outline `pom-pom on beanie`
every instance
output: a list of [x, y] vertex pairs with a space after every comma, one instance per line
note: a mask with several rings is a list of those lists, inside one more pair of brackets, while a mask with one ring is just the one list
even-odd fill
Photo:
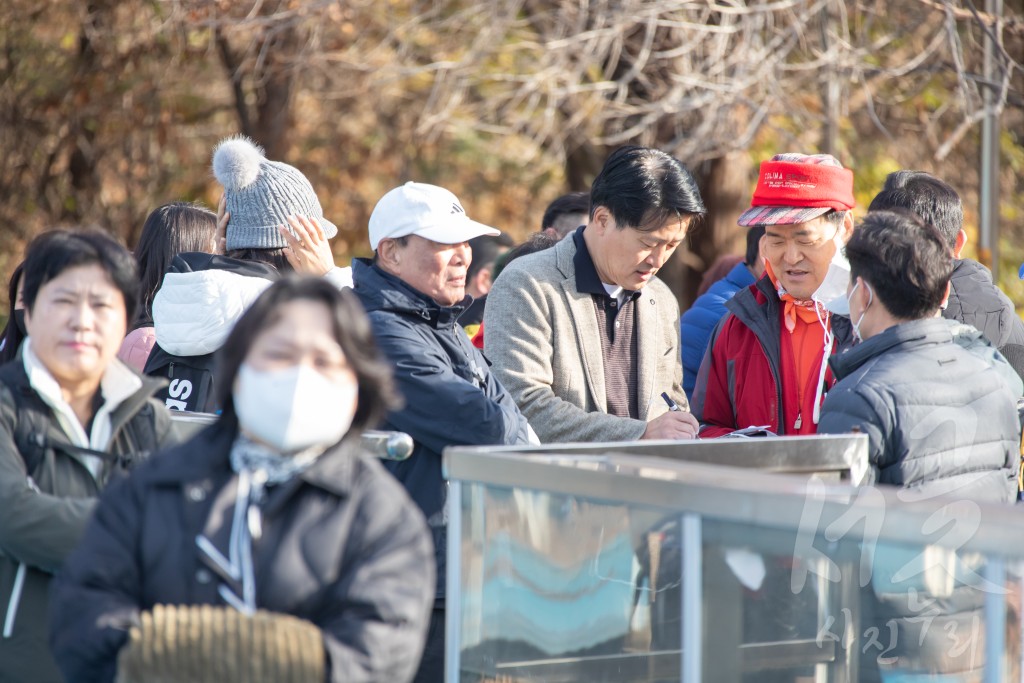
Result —
[[286, 247], [288, 242], [278, 233], [278, 226], [287, 224], [288, 215], [299, 215], [317, 219], [329, 239], [337, 235], [337, 227], [323, 216], [322, 208], [310, 183], [298, 169], [287, 164], [266, 159], [261, 148], [247, 138], [239, 136], [226, 139], [219, 143], [213, 154], [213, 171], [216, 178], [225, 188], [226, 210], [231, 215], [226, 230], [226, 247], [228, 251], [247, 248], [270, 249]]

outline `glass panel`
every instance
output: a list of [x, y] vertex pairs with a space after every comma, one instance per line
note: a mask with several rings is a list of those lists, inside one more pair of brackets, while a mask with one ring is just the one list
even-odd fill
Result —
[[[1011, 667], [995, 680], [1019, 680], [1020, 644], [1020, 563], [1013, 572], [1003, 572], [1001, 561], [927, 544], [912, 545], [881, 542], [874, 546], [859, 531], [828, 542], [820, 535], [802, 538], [796, 533], [707, 520], [703, 525], [704, 599], [715, 607], [705, 611], [704, 633], [716, 635], [704, 641], [704, 660], [728, 663], [737, 651], [736, 670], [719, 680], [770, 681], [852, 680], [908, 683], [912, 681], [982, 681], [986, 659], [986, 632], [1005, 619], [1005, 642], [995, 648]], [[991, 601], [995, 613], [986, 615], [986, 597]]]
[[[447, 681], [648, 683], [706, 681], [788, 683], [875, 681], [886, 683], [957, 683], [1021, 681], [1022, 611], [1024, 515], [1017, 508], [947, 500], [905, 501], [892, 489], [826, 487], [817, 482], [687, 463], [613, 462], [560, 458], [495, 462], [490, 476], [530, 482], [531, 487], [462, 481], [458, 519], [459, 589], [449, 592], [449, 619], [456, 619], [458, 648]], [[472, 466], [483, 472], [487, 456], [476, 453]], [[685, 623], [700, 625], [687, 634]]]
[[[680, 559], [677, 524], [663, 523], [664, 512], [549, 493], [480, 485], [462, 486], [462, 585], [460, 681], [518, 680], [559, 681], [645, 681], [678, 680], [680, 637]], [[671, 650], [660, 665], [650, 658], [653, 640], [657, 649]], [[671, 675], [666, 679], [658, 675], [659, 666]], [[652, 580], [651, 555], [657, 559]]]

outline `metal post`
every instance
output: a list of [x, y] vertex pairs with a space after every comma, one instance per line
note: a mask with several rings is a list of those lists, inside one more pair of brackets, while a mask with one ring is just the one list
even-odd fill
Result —
[[701, 516], [694, 514], [684, 514], [681, 521], [682, 531], [683, 570], [682, 575], [682, 644], [681, 661], [682, 683], [699, 683], [702, 679], [702, 661], [703, 609], [701, 596], [703, 583], [702, 570], [703, 559], [702, 548], [702, 533]]
[[460, 676], [460, 653], [461, 649], [460, 636], [463, 608], [461, 579], [462, 519], [462, 498], [461, 481], [453, 480], [448, 483], [448, 497], [446, 503], [448, 510], [447, 535], [448, 535], [447, 560], [445, 627], [445, 683], [458, 683]]
[[[839, 157], [839, 134], [840, 100], [841, 95], [839, 75], [835, 66], [829, 65], [824, 73], [824, 81], [822, 85], [822, 99], [824, 119], [822, 129], [820, 152]], [[822, 44], [822, 50], [828, 52], [832, 38], [829, 34], [829, 29], [832, 22], [832, 11], [830, 5], [825, 5], [821, 11], [820, 22], [820, 33]]]
[[[991, 36], [986, 33], [983, 69], [984, 76], [983, 91], [983, 103], [988, 111], [983, 119], [980, 172], [981, 183], [980, 192], [979, 260], [991, 269], [994, 282], [999, 283], [999, 190], [1000, 124], [999, 117], [994, 110], [998, 97], [997, 83], [1002, 82], [1002, 68], [997, 58], [998, 46]], [[1003, 10], [1003, 0], [985, 0], [986, 15], [997, 19], [991, 27], [992, 34], [997, 36], [1001, 28], [998, 22]]]
[[[984, 683], [1000, 683], [1006, 680], [1004, 660], [1006, 647], [1005, 639], [1007, 596], [989, 585], [985, 593], [983, 617], [984, 643]], [[993, 557], [988, 560], [984, 570], [986, 582], [995, 586], [1005, 587], [1006, 573], [1003, 559]], [[972, 632], [970, 637], [977, 638], [980, 634]]]

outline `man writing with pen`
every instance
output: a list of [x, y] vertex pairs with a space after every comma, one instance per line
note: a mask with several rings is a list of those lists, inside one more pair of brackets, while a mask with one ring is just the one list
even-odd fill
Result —
[[681, 163], [661, 151], [642, 147], [623, 147], [612, 154], [592, 184], [588, 222], [554, 247], [513, 261], [490, 290], [485, 316], [485, 352], [499, 381], [510, 393], [542, 442], [586, 442], [694, 438], [698, 428], [683, 391], [678, 324], [678, 305], [670, 289], [655, 276], [705, 210], [694, 179]]

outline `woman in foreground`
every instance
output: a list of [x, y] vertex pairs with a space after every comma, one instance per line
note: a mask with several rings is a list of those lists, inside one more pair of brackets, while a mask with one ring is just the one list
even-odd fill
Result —
[[359, 434], [382, 417], [392, 397], [389, 369], [378, 358], [366, 316], [352, 295], [319, 278], [287, 278], [267, 289], [240, 319], [220, 352], [216, 385], [223, 412], [218, 422], [184, 445], [159, 455], [107, 494], [55, 587], [51, 613], [51, 647], [66, 679], [80, 681], [253, 681], [408, 681], [415, 670], [423, 644], [434, 587], [432, 549], [424, 520], [402, 489], [372, 457], [360, 451]]

